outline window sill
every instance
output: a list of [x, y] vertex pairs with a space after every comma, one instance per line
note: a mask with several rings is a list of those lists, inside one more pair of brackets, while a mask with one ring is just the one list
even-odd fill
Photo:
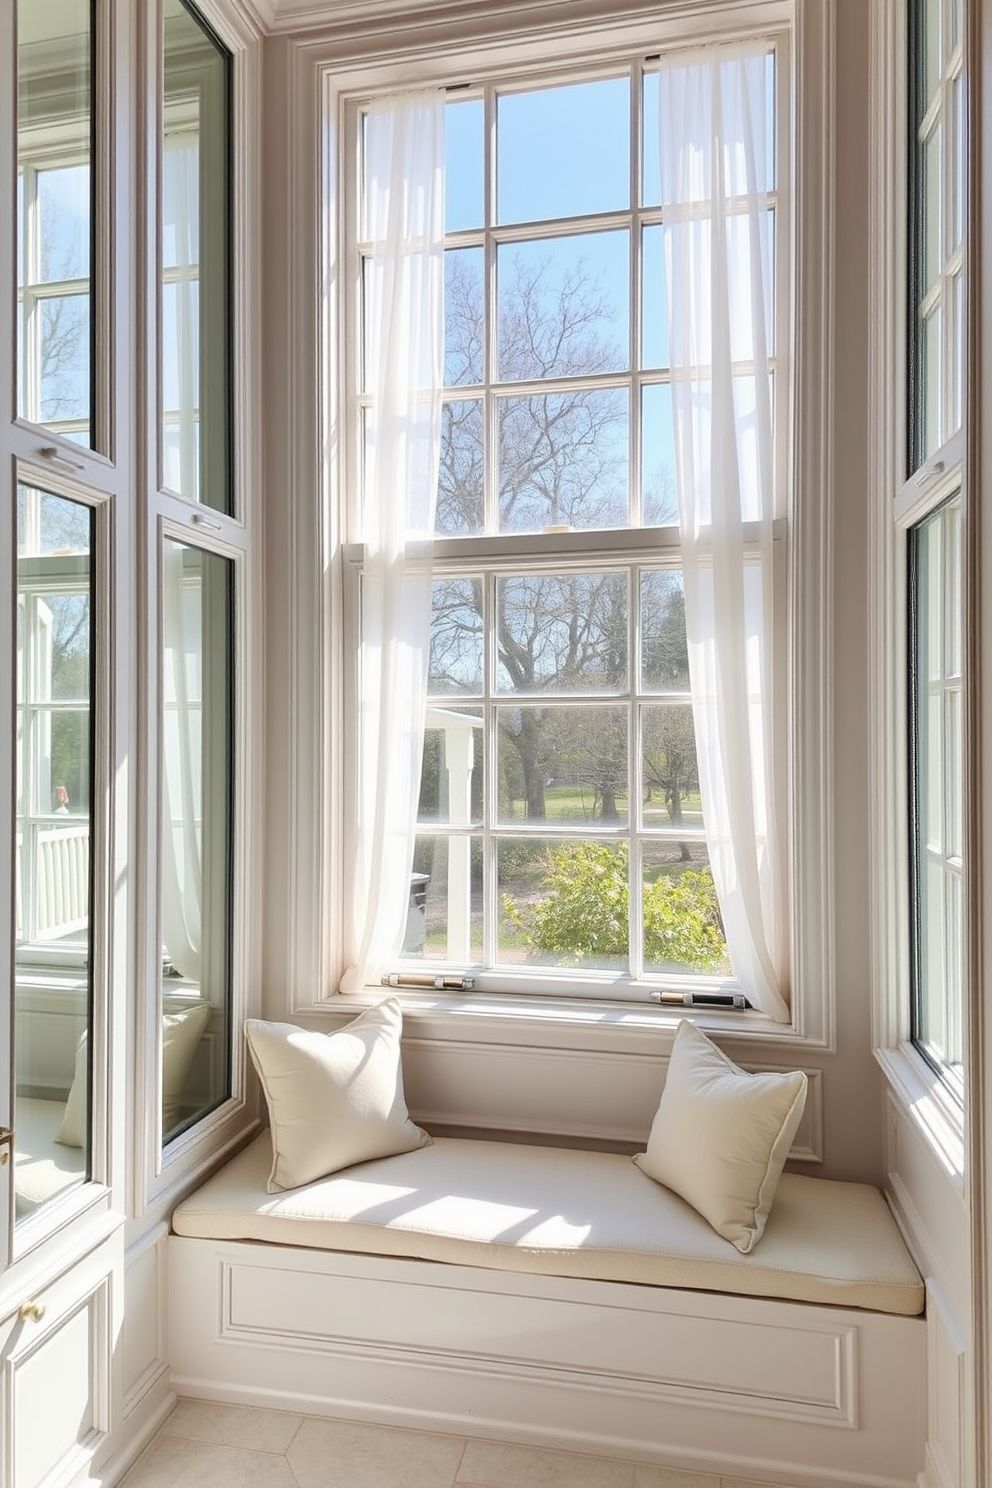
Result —
[[964, 1193], [964, 1110], [962, 1105], [917, 1051], [906, 1043], [894, 1048], [877, 1049], [875, 1053], [892, 1092], [956, 1189]]
[[408, 1036], [446, 1043], [487, 1043], [537, 1045], [551, 1048], [619, 1052], [645, 1052], [646, 1041], [667, 1052], [681, 1019], [688, 1017], [706, 1032], [747, 1043], [759, 1042], [780, 1047], [798, 1048], [811, 1045], [793, 1026], [777, 1024], [758, 1011], [717, 1008], [682, 1008], [643, 1003], [623, 1003], [592, 999], [478, 992], [470, 995], [370, 986], [355, 994], [335, 994], [306, 1012], [329, 1012], [345, 1020], [390, 995], [400, 999]]

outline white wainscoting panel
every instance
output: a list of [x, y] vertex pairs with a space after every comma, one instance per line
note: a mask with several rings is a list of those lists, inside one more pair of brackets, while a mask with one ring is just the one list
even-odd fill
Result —
[[787, 1483], [793, 1488], [916, 1488], [924, 1454], [926, 1321], [847, 1309], [680, 1290], [516, 1274], [398, 1259], [172, 1236], [169, 1241], [173, 1388], [183, 1395], [605, 1453], [675, 1468]]

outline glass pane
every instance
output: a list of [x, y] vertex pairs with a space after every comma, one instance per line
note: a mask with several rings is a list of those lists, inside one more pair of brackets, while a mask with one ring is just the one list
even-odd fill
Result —
[[643, 229], [641, 366], [649, 369], [669, 367], [669, 359], [666, 286], [662, 226], [656, 225]]
[[523, 820], [546, 820], [556, 826], [581, 826], [595, 822], [605, 825], [625, 825], [628, 820], [628, 717], [626, 707], [610, 706], [556, 708], [526, 706], [497, 709], [498, 820], [501, 825]]
[[927, 291], [934, 285], [943, 265], [941, 234], [943, 172], [941, 168], [941, 151], [942, 131], [939, 120], [933, 127], [923, 146], [923, 193], [922, 197], [924, 270], [923, 285]]
[[688, 657], [685, 624], [685, 602], [683, 577], [679, 570], [667, 569], [643, 572], [640, 577], [640, 627], [642, 688], [647, 691], [663, 693], [687, 693], [689, 689]]
[[233, 564], [230, 560], [166, 538], [163, 547], [163, 694], [161, 863], [162, 1007], [162, 1133], [165, 1141], [222, 1102], [229, 1094], [232, 809], [233, 633]]
[[435, 579], [432, 588], [431, 642], [428, 688], [432, 695], [479, 695], [483, 689], [483, 580], [479, 577]]
[[922, 377], [921, 381], [923, 397], [922, 421], [924, 444], [922, 453], [924, 459], [932, 455], [941, 443], [942, 435], [941, 400], [943, 378], [941, 366], [942, 342], [941, 331], [942, 319], [939, 301], [923, 322], [922, 355]]
[[485, 439], [482, 400], [444, 401], [442, 409], [438, 499], [435, 520], [435, 531], [438, 536], [461, 536], [481, 533], [485, 527], [484, 465]]
[[950, 125], [952, 132], [952, 182], [951, 240], [949, 247], [952, 252], [962, 243], [964, 223], [966, 118], [965, 120], [965, 95], [963, 77], [959, 75], [953, 80]]
[[621, 971], [628, 966], [628, 845], [591, 840], [566, 841], [537, 837], [497, 841], [497, 864], [499, 913], [497, 961], [508, 964]]
[[91, 638], [93, 517], [88, 506], [22, 485], [17, 491], [16, 764], [14, 1061], [15, 1081], [15, 1217], [19, 1222], [88, 1175], [90, 1090], [88, 1040], [92, 987], [90, 964], [92, 747], [91, 674], [93, 659]]
[[445, 112], [445, 144], [446, 166], [445, 189], [445, 229], [448, 233], [482, 227], [484, 220], [484, 104], [481, 98], [446, 103]]
[[498, 377], [504, 381], [535, 380], [561, 376], [579, 376], [626, 369], [630, 364], [629, 291], [630, 240], [626, 231], [579, 234], [500, 246], [497, 251], [499, 356]]
[[624, 77], [522, 93], [501, 94], [497, 104], [497, 219], [500, 223], [525, 222], [625, 209], [629, 204], [630, 134], [628, 77]]
[[672, 389], [668, 384], [651, 384], [642, 389], [641, 476], [642, 521], [648, 525], [675, 525], [678, 521], [678, 497], [674, 413]]
[[526, 532], [569, 527], [582, 529], [626, 526], [629, 519], [629, 404], [627, 390], [610, 388], [499, 398], [497, 405], [499, 523], [500, 531]]
[[497, 579], [496, 632], [497, 664], [497, 691], [502, 694], [593, 692], [604, 694], [623, 692], [628, 684], [628, 593], [626, 573], [605, 572], [556, 575], [545, 574]]
[[434, 705], [427, 708], [418, 811], [418, 820], [422, 822], [438, 822], [459, 826], [481, 823], [483, 808], [483, 738], [481, 709], [442, 708]]
[[420, 957], [464, 965], [479, 964], [483, 958], [482, 869], [482, 841], [480, 837], [452, 836], [417, 836], [415, 847], [406, 932], [402, 949], [403, 957]]
[[89, 446], [92, 433], [92, 356], [91, 271], [92, 249], [92, 49], [90, 0], [64, 0], [58, 5], [20, 3], [17, 7], [18, 61], [18, 137], [17, 250], [18, 281], [17, 414]]
[[642, 908], [644, 943], [644, 966], [645, 972], [727, 976], [732, 975], [721, 917], [704, 842], [691, 840], [645, 843], [642, 855]]
[[445, 254], [445, 385], [450, 387], [482, 383], [483, 378], [485, 329], [483, 278], [484, 257], [482, 248], [448, 250]]
[[645, 829], [703, 834], [703, 819], [692, 707], [690, 703], [672, 703], [667, 705], [643, 707], [641, 716], [642, 738], [642, 822]]
[[914, 954], [914, 1038], [936, 1063], [955, 1067], [962, 1062], [960, 985], [963, 788], [962, 685], [960, 670], [961, 580], [960, 497], [955, 497], [912, 529], [910, 544], [910, 583], [914, 620], [911, 636], [911, 694], [915, 728], [911, 761], [912, 814], [914, 819], [912, 923]]
[[922, 31], [925, 96], [925, 107], [931, 101], [938, 85], [942, 69], [941, 23], [943, 10], [946, 0], [920, 0], [923, 15], [922, 20]]
[[163, 481], [180, 495], [226, 512], [231, 511], [230, 135], [230, 57], [203, 21], [180, 0], [164, 0], [164, 87], [161, 192], [162, 224], [160, 307], [162, 327], [162, 384], [160, 391], [164, 460]]

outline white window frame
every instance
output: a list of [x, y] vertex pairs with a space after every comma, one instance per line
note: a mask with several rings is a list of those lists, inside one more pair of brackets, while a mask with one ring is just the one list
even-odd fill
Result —
[[[553, 35], [514, 15], [497, 40], [484, 33], [473, 45], [469, 21], [454, 34], [411, 50], [402, 31], [379, 38], [372, 53], [353, 37], [325, 39], [295, 52], [290, 65], [290, 140], [314, 161], [320, 212], [307, 205], [305, 167], [292, 206], [301, 275], [300, 312], [304, 308], [309, 222], [323, 244], [316, 292], [322, 311], [316, 354], [320, 501], [318, 568], [326, 577], [300, 590], [315, 595], [322, 619], [313, 654], [320, 680], [315, 708], [305, 693], [311, 665], [304, 659], [290, 685], [302, 727], [314, 715], [318, 732], [312, 748], [296, 739], [293, 774], [285, 793], [289, 817], [305, 822], [319, 803], [317, 830], [294, 841], [293, 894], [282, 942], [290, 1009], [335, 1000], [341, 966], [342, 886], [348, 875], [343, 818], [348, 792], [342, 740], [351, 710], [346, 657], [354, 638], [346, 635], [341, 507], [348, 484], [340, 439], [339, 394], [351, 357], [344, 325], [341, 285], [347, 282], [344, 194], [349, 164], [340, 124], [345, 101], [397, 87], [457, 84], [471, 78], [586, 63], [593, 49], [599, 61], [719, 34], [738, 36], [792, 27], [796, 75], [792, 119], [796, 168], [796, 204], [792, 247], [793, 281], [798, 287], [791, 464], [794, 483], [806, 494], [790, 537], [790, 677], [794, 701], [789, 727], [794, 936], [792, 1024], [775, 1026], [759, 1014], [733, 1015], [734, 1034], [831, 1049], [835, 1046], [831, 634], [825, 607], [832, 581], [830, 430], [832, 280], [828, 266], [833, 206], [832, 172], [828, 165], [832, 124], [833, 17], [831, 0], [814, 0], [794, 15], [791, 5], [726, 4], [702, 18], [693, 6], [661, 16], [653, 9], [564, 25]], [[588, 1008], [563, 996], [537, 1009], [533, 1002], [432, 996], [428, 1000], [406, 997], [408, 1011], [456, 1011], [473, 1019], [546, 1018], [559, 1027], [588, 1024]], [[308, 572], [314, 533], [298, 505], [294, 536], [299, 570]], [[321, 117], [314, 132], [311, 111], [315, 92]], [[667, 1014], [651, 1009], [650, 1026], [656, 1029]], [[289, 345], [306, 345], [294, 328]], [[297, 499], [308, 499], [304, 481]]]
[[[563, 965], [540, 972], [502, 962], [415, 961], [401, 955], [390, 969], [401, 976], [467, 974], [476, 990], [553, 996], [607, 997], [634, 1002], [658, 1002], [660, 990], [732, 995], [745, 991], [733, 976], [644, 969], [641, 852], [652, 843], [666, 840], [639, 822], [637, 806], [642, 760], [638, 722], [642, 706], [690, 703], [690, 695], [655, 694], [641, 686], [636, 584], [640, 570], [681, 567], [678, 526], [654, 527], [643, 524], [641, 467], [643, 395], [650, 388], [669, 389], [672, 369], [647, 366], [639, 356], [647, 253], [643, 234], [665, 221], [662, 205], [641, 206], [640, 164], [651, 146], [639, 138], [645, 84], [655, 69], [638, 54], [605, 66], [599, 62], [489, 78], [483, 85], [449, 94], [448, 103], [482, 102], [484, 114], [483, 160], [493, 161], [498, 96], [612, 78], [627, 78], [630, 86], [629, 208], [511, 225], [494, 224], [446, 234], [445, 250], [472, 248], [483, 252], [487, 334], [481, 381], [444, 388], [445, 402], [480, 402], [486, 430], [484, 493], [486, 534], [434, 539], [434, 577], [482, 576], [488, 592], [490, 579], [559, 572], [625, 572], [630, 576], [626, 689], [612, 695], [599, 691], [527, 696], [545, 707], [614, 705], [628, 712], [628, 818], [626, 827], [578, 829], [550, 818], [516, 827], [498, 823], [492, 790], [497, 760], [496, 708], [516, 701], [496, 688], [492, 615], [484, 636], [484, 698], [432, 699], [431, 707], [483, 708], [482, 734], [490, 788], [481, 826], [459, 830], [446, 824], [424, 826], [422, 836], [480, 838], [485, 862], [484, 942], [498, 945], [497, 841], [514, 838], [629, 844], [629, 970], [601, 972]], [[629, 265], [628, 350], [625, 369], [542, 380], [498, 377], [497, 248], [597, 232], [627, 232]], [[498, 533], [496, 474], [500, 396], [516, 398], [601, 390], [627, 393], [630, 526], [527, 533]], [[371, 399], [362, 390], [362, 286], [369, 245], [356, 238], [346, 245], [347, 275], [353, 287], [346, 296], [345, 337], [350, 360], [343, 390], [346, 524], [358, 535], [362, 478], [362, 419]], [[775, 212], [775, 326], [788, 328], [791, 297], [789, 249], [791, 161], [789, 132], [791, 67], [787, 31], [754, 38], [775, 57], [775, 187], [766, 193], [761, 206]], [[781, 507], [792, 504], [788, 466], [791, 338], [780, 329], [773, 358], [776, 496]], [[776, 523], [774, 691], [787, 697], [788, 516]], [[364, 101], [352, 99], [345, 104], [344, 134], [350, 166], [346, 187], [346, 221], [361, 224], [361, 123]], [[357, 779], [360, 766], [357, 712], [345, 746], [345, 773]], [[359, 585], [349, 581], [344, 593], [349, 637], [358, 631]], [[356, 697], [361, 684], [355, 642], [346, 656], [346, 688]], [[357, 838], [356, 793], [349, 794], [345, 831]], [[362, 567], [361, 543], [347, 543], [348, 564]], [[784, 759], [786, 730], [781, 727], [771, 747]], [[682, 834], [706, 845], [702, 827]], [[495, 190], [487, 167], [485, 190]]]
[[[967, 487], [964, 435], [958, 428], [912, 470], [909, 418], [910, 340], [918, 307], [910, 307], [908, 194], [910, 137], [907, 61], [910, 46], [906, 6], [887, 2], [873, 15], [873, 74], [876, 90], [872, 160], [872, 280], [878, 288], [872, 304], [870, 442], [873, 458], [869, 562], [875, 583], [869, 643], [873, 705], [871, 717], [872, 925], [873, 1046], [894, 1093], [909, 1110], [949, 1178], [961, 1192], [965, 1185], [965, 1103], [961, 1070], [939, 1069], [914, 1041], [911, 900], [910, 750], [910, 659], [908, 551], [911, 528]], [[926, 304], [944, 293], [945, 280], [959, 271], [963, 253], [942, 254], [942, 273]], [[941, 348], [941, 420], [950, 417], [947, 335]], [[961, 56], [949, 62], [944, 84], [961, 70]], [[969, 670], [967, 626], [963, 622], [964, 677]], [[945, 192], [950, 192], [950, 171], [944, 150]], [[968, 813], [968, 783], [965, 779], [964, 819]], [[969, 605], [963, 573], [964, 613]]]

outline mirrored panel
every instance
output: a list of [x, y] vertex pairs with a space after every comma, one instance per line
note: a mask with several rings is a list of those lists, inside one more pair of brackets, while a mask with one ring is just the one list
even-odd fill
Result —
[[20, 1223], [67, 1189], [85, 1180], [89, 1162], [89, 1031], [92, 991], [90, 944], [92, 861], [91, 825], [93, 649], [91, 627], [93, 599], [93, 512], [81, 503], [23, 485], [17, 491], [15, 943], [14, 1054], [15, 1216]]
[[182, 496], [225, 512], [231, 511], [230, 123], [230, 55], [194, 9], [177, 0], [164, 0], [164, 87], [161, 183], [161, 262], [160, 295], [161, 353], [160, 400], [163, 486]]
[[166, 1142], [221, 1103], [230, 1093], [230, 1006], [233, 660], [233, 561], [167, 538], [163, 544], [161, 843], [162, 1033], [161, 1041], [162, 1131]]
[[60, 0], [56, 3], [22, 0], [17, 6], [17, 414], [85, 447], [92, 443], [93, 408], [92, 283], [92, 159], [93, 149], [91, 0]]

